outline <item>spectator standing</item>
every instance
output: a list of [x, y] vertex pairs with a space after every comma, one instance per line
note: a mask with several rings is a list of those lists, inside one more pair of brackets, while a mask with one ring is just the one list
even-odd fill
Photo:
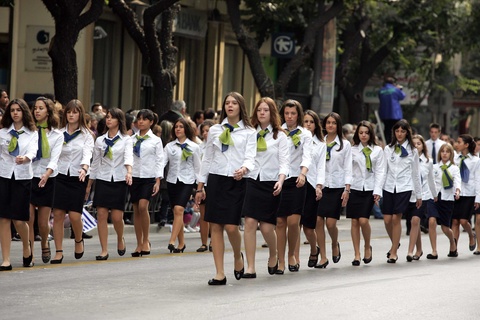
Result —
[[384, 81], [383, 86], [380, 90], [378, 95], [380, 100], [379, 113], [380, 118], [384, 125], [385, 143], [391, 141], [392, 135], [392, 128], [397, 121], [403, 118], [403, 114], [400, 102], [402, 100], [406, 97], [405, 93], [402, 91], [402, 87], [396, 84], [395, 78], [391, 77], [386, 77]]

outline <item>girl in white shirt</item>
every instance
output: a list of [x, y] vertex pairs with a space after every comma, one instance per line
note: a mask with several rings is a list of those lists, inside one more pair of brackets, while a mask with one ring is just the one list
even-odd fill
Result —
[[5, 110], [1, 123], [3, 127], [0, 131], [0, 160], [2, 164], [0, 168], [0, 198], [2, 202], [0, 212], [0, 241], [3, 261], [0, 266], [0, 271], [6, 271], [13, 270], [10, 259], [11, 233], [11, 223], [13, 223], [22, 240], [23, 248], [23, 267], [32, 267], [33, 255], [29, 238], [29, 204], [33, 172], [31, 162], [36, 155], [38, 146], [38, 136], [32, 115], [25, 101], [21, 99], [15, 99], [10, 101]]
[[275, 226], [276, 222], [276, 214], [280, 200], [280, 195], [284, 181], [289, 169], [289, 163], [287, 137], [281, 127], [281, 122], [277, 107], [273, 99], [269, 98], [262, 98], [257, 103], [253, 111], [252, 120], [252, 125], [257, 128], [257, 151], [255, 159], [255, 167], [247, 181], [246, 194], [242, 212], [245, 218], [244, 240], [248, 266], [242, 278], [256, 278], [255, 265], [256, 237], [257, 227], [260, 222], [260, 229], [269, 249], [269, 257], [267, 267], [268, 272], [271, 276], [276, 273], [278, 266]]
[[50, 230], [49, 223], [53, 202], [55, 182], [55, 178], [58, 173], [57, 169], [58, 161], [63, 145], [63, 134], [57, 129], [59, 124], [59, 118], [53, 101], [44, 97], [40, 97], [36, 99], [33, 111], [38, 131], [38, 150], [32, 164], [34, 175], [32, 182], [32, 188], [30, 202], [30, 218], [29, 222], [30, 234], [30, 239], [32, 242], [32, 251], [34, 242], [34, 232], [35, 210], [37, 207], [38, 215], [38, 223], [39, 233], [41, 237], [42, 261], [47, 264], [51, 258], [50, 244], [48, 238]]
[[[420, 222], [426, 214], [427, 210], [433, 201], [433, 197], [436, 195], [436, 191], [433, 170], [433, 161], [429, 157], [429, 153], [424, 138], [420, 135], [413, 135], [412, 140], [413, 144], [417, 150], [419, 155], [419, 169], [422, 187], [422, 205], [418, 209], [416, 206], [416, 199], [415, 194], [412, 194], [405, 214], [407, 219], [411, 221], [411, 227], [409, 240], [408, 253], [406, 259], [409, 262], [420, 259], [423, 254], [421, 238]], [[416, 247], [416, 254], [413, 253]]]
[[277, 247], [279, 259], [279, 265], [277, 270], [277, 274], [283, 274], [285, 269], [285, 253], [287, 238], [288, 240], [288, 270], [291, 272], [297, 272], [301, 266], [295, 256], [295, 252], [300, 236], [300, 219], [304, 212], [304, 204], [307, 190], [305, 185], [308, 169], [311, 165], [311, 158], [312, 136], [310, 132], [303, 128], [303, 110], [301, 104], [295, 100], [288, 100], [284, 102], [280, 113], [285, 122], [282, 127], [287, 133], [290, 158], [290, 168], [288, 177], [283, 186], [282, 196], [277, 216]]
[[[207, 283], [210, 285], [225, 285], [227, 281], [224, 270], [224, 253], [225, 247], [223, 230], [227, 232], [234, 255], [234, 275], [237, 280], [241, 279], [244, 272], [244, 263], [241, 251], [241, 235], [239, 228], [241, 213], [245, 192], [245, 181], [244, 177], [248, 177], [248, 173], [254, 169], [256, 150], [256, 132], [252, 127], [248, 118], [244, 99], [242, 95], [236, 92], [229, 92], [222, 103], [221, 123], [211, 127], [203, 160], [195, 198], [197, 205], [206, 197], [206, 209], [205, 218], [210, 224], [213, 254], [217, 274]], [[204, 186], [208, 179], [208, 195], [205, 195]]]
[[83, 105], [79, 100], [75, 99], [69, 102], [65, 108], [62, 120], [62, 129], [60, 130], [64, 136], [64, 140], [62, 150], [58, 162], [58, 173], [55, 184], [53, 207], [54, 220], [53, 231], [56, 250], [55, 258], [50, 261], [51, 264], [62, 264], [63, 257], [64, 219], [67, 212], [69, 213], [69, 217], [75, 237], [75, 248], [74, 255], [76, 259], [80, 259], [84, 253], [84, 244], [82, 236], [83, 227], [83, 223], [81, 219], [88, 181], [88, 177], [90, 164], [94, 143], [93, 133], [88, 129], [85, 119], [85, 110]]
[[132, 183], [133, 150], [131, 146], [131, 138], [127, 133], [125, 116], [122, 110], [118, 108], [111, 108], [107, 111], [106, 122], [107, 132], [97, 138], [93, 151], [93, 158], [87, 192], [89, 192], [94, 180], [95, 182], [95, 191], [93, 199], [93, 207], [97, 208], [97, 224], [98, 234], [101, 246], [101, 251], [100, 255], [96, 256], [96, 260], [103, 261], [109, 259], [108, 246], [108, 226], [107, 222], [110, 210], [111, 214], [111, 218], [117, 237], [117, 253], [122, 257], [126, 251], [126, 245], [124, 239], [124, 225], [123, 216], [128, 188]]
[[390, 144], [384, 148], [385, 161], [387, 162], [386, 175], [386, 179], [383, 188], [383, 211], [386, 230], [391, 240], [392, 244], [391, 248], [387, 254], [387, 263], [396, 263], [398, 258], [397, 251], [400, 244], [402, 215], [406, 212], [412, 192], [414, 192], [416, 200], [416, 207], [420, 208], [422, 204], [422, 193], [419, 170], [419, 162], [418, 153], [413, 145], [411, 128], [409, 124], [406, 120], [400, 120], [393, 126], [392, 139]]
[[[325, 144], [319, 116], [313, 110], [306, 110], [304, 117], [304, 128], [308, 130], [312, 133], [311, 162], [312, 164], [307, 173], [306, 195], [304, 207], [304, 213], [301, 218], [301, 224], [303, 227], [304, 233], [310, 245], [310, 255], [308, 261], [307, 266], [311, 268], [316, 266], [318, 262], [318, 257], [320, 253], [320, 247], [316, 244], [318, 243], [316, 229], [317, 220], [320, 219], [317, 215], [319, 201], [322, 195], [321, 190], [325, 181], [326, 144]], [[315, 191], [318, 185], [318, 198]]]
[[150, 199], [158, 193], [160, 189], [160, 181], [163, 176], [164, 169], [163, 158], [163, 147], [162, 140], [153, 133], [151, 129], [155, 124], [155, 115], [150, 109], [141, 109], [137, 115], [137, 126], [139, 130], [133, 137], [133, 145], [134, 161], [132, 174], [133, 178], [130, 188], [131, 201], [133, 205], [134, 215], [134, 224], [137, 242], [136, 250], [131, 253], [132, 257], [139, 257], [145, 255], [149, 255], [151, 250], [149, 238], [150, 218], [148, 210]]
[[432, 253], [427, 255], [427, 259], [438, 259], [437, 244], [436, 240], [437, 236], [436, 231], [437, 223], [441, 225], [442, 230], [449, 240], [450, 244], [450, 249], [448, 257], [458, 257], [457, 247], [457, 243], [451, 228], [451, 222], [454, 205], [454, 200], [458, 200], [461, 192], [461, 180], [459, 168], [453, 163], [454, 159], [454, 148], [448, 143], [441, 146], [439, 150], [438, 161], [433, 168], [436, 187], [436, 193], [434, 197], [435, 205], [436, 210], [428, 210], [429, 224], [429, 233], [432, 249]]
[[459, 154], [455, 155], [454, 162], [460, 168], [461, 182], [461, 193], [459, 199], [455, 201], [452, 219], [452, 229], [454, 234], [454, 238], [459, 242], [460, 233], [459, 226], [462, 225], [463, 229], [469, 234], [469, 250], [474, 251], [476, 247], [476, 236], [472, 229], [470, 222], [474, 209], [479, 207], [480, 203], [480, 160], [475, 154], [476, 143], [471, 135], [463, 134], [457, 138], [456, 146]]
[[[184, 239], [184, 226], [183, 219], [185, 208], [192, 194], [196, 180], [200, 172], [200, 167], [201, 163], [199, 146], [193, 141], [196, 137], [194, 128], [183, 118], [179, 118], [173, 123], [172, 137], [172, 141], [165, 146], [164, 153], [164, 168], [169, 162], [169, 167], [167, 177], [167, 189], [169, 196], [170, 206], [173, 210], [174, 218], [168, 249], [172, 252], [177, 253], [184, 252], [186, 247]], [[178, 237], [178, 247], [175, 247], [175, 242]]]
[[356, 266], [360, 266], [360, 230], [364, 239], [364, 256], [363, 260], [366, 265], [372, 261], [371, 230], [369, 222], [369, 218], [374, 204], [378, 205], [382, 194], [382, 188], [385, 178], [385, 162], [382, 148], [377, 145], [373, 125], [367, 121], [361, 121], [358, 125], [353, 137], [352, 158], [352, 180], [350, 189], [351, 191], [346, 210], [346, 217], [352, 219], [351, 224], [351, 233], [354, 250], [354, 259], [351, 265]]
[[327, 133], [325, 137], [326, 149], [326, 158], [325, 181], [322, 189], [317, 185], [317, 195], [323, 195], [319, 203], [317, 225], [316, 230], [320, 248], [321, 262], [315, 267], [320, 268], [326, 268], [329, 262], [326, 256], [325, 231], [325, 224], [332, 241], [332, 259], [334, 263], [338, 263], [341, 257], [340, 245], [338, 241], [338, 235], [337, 220], [339, 220], [342, 208], [346, 206], [349, 198], [352, 175], [352, 161], [351, 144], [343, 137], [341, 117], [336, 113], [332, 112], [325, 117], [323, 121], [323, 127]]

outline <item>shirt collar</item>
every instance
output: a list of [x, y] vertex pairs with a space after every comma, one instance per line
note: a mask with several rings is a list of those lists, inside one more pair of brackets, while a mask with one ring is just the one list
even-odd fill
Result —
[[[23, 129], [24, 133], [29, 134], [32, 132], [27, 128], [23, 126], [18, 130], [16, 131], [22, 131]], [[12, 123], [7, 132], [10, 132], [11, 130], [15, 130], [14, 124]]]
[[[239, 128], [243, 128], [241, 129], [245, 128], [245, 126], [243, 122], [243, 120], [240, 120], [237, 124]], [[228, 123], [228, 118], [225, 118], [221, 123], [222, 126], [227, 123]]]
[[[268, 129], [269, 132], [273, 132], [273, 126], [272, 128], [271, 124], [270, 124], [265, 128]], [[257, 128], [257, 133], [262, 130], [260, 125], [258, 125]]]

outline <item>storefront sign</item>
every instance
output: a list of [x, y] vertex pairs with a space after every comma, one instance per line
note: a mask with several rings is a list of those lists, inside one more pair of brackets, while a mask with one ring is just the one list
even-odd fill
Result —
[[52, 68], [52, 63], [48, 53], [50, 42], [55, 33], [54, 27], [46, 26], [27, 26], [26, 35], [25, 58], [25, 67], [26, 71], [51, 72]]
[[173, 30], [174, 34], [187, 37], [198, 38], [205, 38], [207, 30], [207, 13], [201, 11], [190, 9], [182, 8], [174, 22], [173, 26]]

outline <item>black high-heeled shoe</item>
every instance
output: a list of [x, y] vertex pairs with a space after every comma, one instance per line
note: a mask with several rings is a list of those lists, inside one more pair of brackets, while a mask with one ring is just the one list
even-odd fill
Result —
[[134, 251], [136, 252], [132, 252], [131, 255], [133, 257], [140, 257], [142, 256], [142, 252]]
[[[317, 250], [316, 254], [310, 254], [309, 261], [308, 259], [308, 264], [307, 264], [309, 268], [313, 268], [318, 262], [318, 257], [320, 253], [320, 249], [318, 246], [316, 248]], [[311, 258], [314, 257], [313, 259]]]
[[196, 250], [196, 252], [203, 252], [208, 251], [208, 248], [206, 244], [202, 244], [201, 247]]
[[184, 248], [175, 248], [173, 252], [176, 253], [183, 253], [186, 247], [185, 243], [183, 247]]
[[339, 253], [338, 256], [334, 256], [332, 253], [332, 259], [334, 263], [338, 263], [340, 261], [341, 257], [340, 245], [338, 241], [337, 240], [338, 249]]
[[126, 252], [126, 245], [125, 240], [126, 239], [122, 238], [122, 241], [124, 245], [124, 249], [118, 249], [117, 247], [117, 252], [119, 256], [124, 256]]
[[446, 256], [451, 257], [458, 257], [457, 245], [457, 241], [454, 237], [454, 240], [456, 247], [454, 251], [449, 251], [449, 254]]
[[75, 243], [83, 243], [82, 245], [83, 247], [83, 251], [80, 253], [74, 252], [74, 255], [75, 259], [80, 259], [82, 258], [84, 254], [84, 242], [83, 237], [80, 241], [76, 241], [75, 239]]
[[225, 278], [221, 280], [214, 279], [214, 278], [209, 280], [208, 283], [208, 285], [226, 285], [227, 280], [225, 276]]
[[168, 245], [167, 249], [171, 252], [170, 253], [174, 252], [175, 248], [176, 249], [174, 244], [168, 244]]
[[[144, 255], [150, 255], [150, 250], [146, 251], [142, 250], [141, 253], [142, 257]], [[151, 244], [149, 241], [149, 245], [151, 249]]]
[[105, 256], [100, 256], [102, 255], [96, 256], [96, 260], [99, 261], [104, 261], [108, 260], [109, 256], [108, 252]]
[[48, 247], [46, 248], [42, 248], [42, 260], [44, 263], [48, 263], [51, 259], [51, 253], [50, 244], [47, 240], [47, 243]]
[[271, 275], [277, 274], [276, 273], [278, 269], [278, 258], [276, 264], [274, 267], [269, 267], [267, 263], [268, 273]]
[[360, 266], [360, 260], [353, 260], [352, 262], [352, 266]]
[[54, 259], [50, 260], [50, 263], [53, 264], [61, 264], [63, 260], [64, 256], [63, 255], [63, 250], [56, 250], [56, 253], [62, 253], [62, 257], [59, 259]]
[[[244, 267], [241, 267], [243, 268], [239, 271], [238, 271], [234, 269], [234, 275], [237, 280], [240, 280], [242, 277], [244, 273]], [[242, 261], [244, 261], [243, 253], [241, 253]]]
[[29, 241], [30, 253], [29, 257], [25, 258], [24, 256], [23, 259], [23, 267], [33, 267], [34, 264], [32, 262], [33, 258], [32, 243], [33, 242]]
[[13, 268], [11, 264], [7, 266], [0, 266], [0, 271], [11, 271]]
[[324, 269], [328, 266], [329, 262], [329, 261], [328, 259], [325, 263], [321, 264], [318, 264], [313, 268]]
[[363, 258], [363, 262], [366, 264], [368, 264], [372, 261], [373, 255], [372, 246], [370, 246], [370, 248], [371, 254], [369, 258]]
[[288, 268], [291, 273], [292, 272], [298, 272], [300, 267], [300, 265], [301, 264], [297, 263], [294, 265], [290, 265], [289, 263]]
[[421, 255], [415, 255], [413, 256], [413, 260], [416, 261], [420, 260], [421, 256], [423, 256], [423, 251], [419, 254]]

